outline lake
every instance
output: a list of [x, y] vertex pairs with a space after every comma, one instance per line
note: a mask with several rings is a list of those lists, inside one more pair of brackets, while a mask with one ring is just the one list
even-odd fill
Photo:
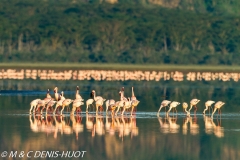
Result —
[[[240, 100], [240, 88], [237, 82], [231, 80], [226, 82], [220, 81], [182, 81], [180, 82], [171, 80], [167, 81], [128, 81], [60, 80], [43, 80], [35, 79], [14, 80], [2, 79], [0, 82], [1, 93], [0, 91], [0, 138], [1, 142], [0, 147], [1, 159], [114, 159], [183, 159], [195, 160], [202, 159], [237, 159], [240, 155], [240, 140], [239, 136], [240, 130], [240, 112], [239, 108]], [[37, 115], [29, 115], [30, 103], [32, 100], [38, 98], [43, 99], [46, 95], [47, 88], [54, 98], [53, 88], [57, 86], [59, 91], [63, 91], [66, 98], [75, 99], [76, 86], [80, 86], [80, 93], [84, 100], [89, 99], [89, 95], [92, 90], [96, 90], [96, 95], [100, 95], [105, 98], [119, 100], [119, 92], [122, 87], [125, 87], [125, 97], [131, 97], [131, 87], [134, 86], [135, 95], [140, 102], [132, 118], [127, 111], [124, 116], [106, 116], [106, 112], [101, 112], [96, 116], [94, 108], [87, 115], [85, 112], [86, 108], [85, 103], [82, 107], [82, 113], [72, 116], [65, 110], [63, 116], [49, 114]], [[221, 114], [215, 113], [212, 119], [208, 111], [203, 115], [206, 100], [222, 101], [226, 103], [221, 110]], [[160, 104], [165, 99], [172, 101], [177, 101], [181, 103], [177, 108], [177, 113], [166, 114], [164, 107], [158, 116], [157, 114]], [[190, 117], [186, 116], [182, 108], [182, 103], [185, 102], [189, 103], [192, 98], [197, 98], [201, 100], [197, 105], [197, 112], [191, 111]]]

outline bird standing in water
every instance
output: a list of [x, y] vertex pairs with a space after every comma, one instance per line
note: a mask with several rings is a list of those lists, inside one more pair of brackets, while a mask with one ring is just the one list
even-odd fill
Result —
[[211, 117], [213, 117], [213, 116], [217, 109], [218, 109], [218, 110], [219, 115], [221, 111], [221, 108], [225, 103], [221, 101], [220, 101], [216, 102], [216, 104], [214, 106], [214, 110]]
[[210, 108], [213, 108], [211, 106], [214, 102], [215, 104], [215, 101], [209, 100], [206, 102], [205, 103], [206, 108], [204, 109], [203, 114], [205, 114], [205, 110], [206, 112], [209, 108], [209, 114], [210, 112]]

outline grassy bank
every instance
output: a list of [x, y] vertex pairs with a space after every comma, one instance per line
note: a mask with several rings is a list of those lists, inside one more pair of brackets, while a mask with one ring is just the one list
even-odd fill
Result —
[[219, 66], [199, 65], [155, 65], [135, 64], [110, 64], [90, 63], [85, 63], [87, 64], [81, 63], [0, 63], [0, 68], [3, 69], [84, 69], [113, 70], [154, 70], [158, 71], [163, 70], [186, 71], [240, 71], [240, 66]]

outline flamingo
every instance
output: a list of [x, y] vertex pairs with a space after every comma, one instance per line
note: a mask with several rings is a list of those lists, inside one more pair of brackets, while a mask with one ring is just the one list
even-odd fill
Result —
[[131, 101], [129, 96], [128, 98], [128, 101], [126, 101], [124, 100], [123, 112], [120, 114], [123, 115], [125, 111], [125, 110], [133, 106], [131, 106]]
[[188, 104], [185, 102], [184, 101], [182, 105], [184, 110], [187, 114], [188, 117], [190, 114], [191, 113], [187, 111]]
[[211, 117], [213, 117], [213, 116], [217, 109], [218, 109], [218, 113], [219, 113], [221, 108], [225, 103], [221, 101], [220, 101], [216, 102], [217, 103], [213, 106], [215, 107]]
[[85, 101], [84, 100], [79, 93], [79, 86], [77, 86], [76, 89], [76, 99], [80, 99], [81, 101]]
[[109, 110], [110, 111], [111, 111], [112, 116], [113, 115], [115, 110], [117, 106], [117, 103], [113, 103], [115, 104], [110, 104], [107, 109], [106, 112], [107, 115]]
[[50, 102], [48, 101], [52, 100], [52, 98], [50, 94], [50, 90], [48, 89], [47, 88], [47, 93], [45, 98], [44, 99], [44, 100]]
[[55, 109], [53, 113], [55, 114], [57, 109], [59, 109], [57, 108], [63, 105], [63, 101], [67, 98], [64, 97], [64, 92], [62, 91], [60, 96], [60, 100], [56, 102], [56, 104]]
[[129, 100], [125, 97], [124, 96], [124, 87], [122, 87], [121, 92], [121, 98], [120, 96], [121, 99], [119, 100], [123, 100], [127, 101]]
[[64, 96], [64, 92], [62, 91], [60, 96], [60, 100], [65, 100], [66, 98]]
[[[57, 101], [51, 100], [47, 103], [46, 111], [46, 115], [48, 110], [48, 109], [53, 107]], [[42, 110], [43, 111], [45, 107], [43, 107], [41, 111], [41, 115], [42, 114]]]
[[[43, 110], [44, 109], [47, 103], [48, 105], [48, 102], [49, 102], [53, 99], [48, 100], [50, 101], [45, 100], [46, 99], [42, 100], [39, 100], [37, 106], [36, 107], [36, 111], [38, 111], [41, 106]], [[41, 113], [42, 115], [42, 110]]]
[[81, 101], [82, 100], [76, 99], [73, 101], [73, 107], [72, 108], [71, 115], [74, 115], [75, 110], [78, 109], [81, 111], [81, 106], [85, 103]]
[[62, 104], [61, 116], [63, 111], [65, 107], [65, 106], [69, 106], [73, 101], [72, 99], [65, 99]]
[[162, 108], [163, 108], [164, 106], [166, 111], [166, 107], [172, 102], [168, 100], [163, 100], [161, 103], [160, 107], [158, 111], [158, 114]]
[[54, 91], [55, 100], [58, 101], [61, 99], [61, 95], [58, 93], [58, 87], [56, 87], [55, 86]]
[[132, 110], [131, 113], [131, 117], [133, 112], [133, 111], [136, 106], [137, 108], [137, 105], [141, 102], [137, 100], [132, 100], [131, 103]]
[[209, 100], [206, 102], [205, 103], [206, 108], [204, 109], [203, 114], [205, 114], [205, 111], [209, 109], [209, 113], [210, 112], [210, 108], [213, 108], [211, 106], [214, 102], [215, 104], [215, 101]]
[[109, 99], [111, 100], [107, 100], [105, 103], [106, 107], [106, 113], [108, 111], [108, 107], [111, 105], [115, 104], [115, 100], [113, 99]]
[[137, 100], [137, 99], [134, 94], [133, 87], [132, 88], [132, 95], [131, 100]]
[[99, 99], [103, 100], [103, 97], [99, 96], [96, 96], [96, 94], [95, 90], [92, 90], [91, 94], [90, 95], [91, 99], [88, 99], [86, 102], [86, 112], [88, 112], [88, 107], [91, 105], [93, 105], [93, 102], [98, 100]]
[[103, 104], [106, 99], [97, 99], [96, 104], [96, 115], [98, 115], [98, 109], [99, 107], [102, 108]]
[[196, 106], [200, 100], [196, 99], [192, 99], [190, 102], [190, 109], [188, 111], [190, 114], [190, 110], [192, 109], [193, 105], [197, 111], [197, 107]]
[[119, 90], [120, 99], [121, 100], [116, 102], [116, 107], [118, 108], [115, 114], [116, 116], [120, 108], [123, 108], [124, 106], [125, 101], [129, 101], [124, 99], [126, 98], [124, 97], [123, 96], [123, 90], [121, 90], [120, 92]]
[[88, 99], [86, 102], [86, 112], [88, 112], [88, 109], [90, 105], [93, 105], [94, 99]]
[[169, 113], [170, 112], [173, 107], [177, 113], [176, 107], [180, 104], [180, 103], [176, 101], [172, 101], [174, 102], [171, 102], [170, 107], [167, 113]]
[[30, 108], [29, 112], [31, 115], [32, 108], [34, 113], [35, 113], [35, 110], [38, 103], [38, 101], [42, 100], [40, 99], [34, 99], [36, 100], [32, 100], [30, 104], [31, 107]]
[[95, 102], [96, 101], [99, 99], [103, 100], [104, 98], [100, 96], [96, 96], [96, 94], [95, 90], [92, 90], [91, 95]]

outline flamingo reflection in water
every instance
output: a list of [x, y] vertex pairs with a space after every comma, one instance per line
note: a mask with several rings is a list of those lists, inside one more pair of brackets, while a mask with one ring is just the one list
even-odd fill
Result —
[[190, 134], [195, 135], [199, 134], [199, 125], [197, 121], [197, 117], [195, 114], [192, 118], [191, 116], [189, 120], [190, 126]]
[[163, 133], [169, 133], [169, 123], [168, 123], [166, 115], [165, 116], [163, 121], [163, 118], [158, 115], [157, 115], [160, 126], [160, 131]]
[[84, 128], [84, 127], [82, 123], [82, 117], [79, 115], [74, 116], [73, 114], [69, 116], [71, 117], [70, 118], [72, 122], [72, 129], [74, 133], [75, 131], [76, 137], [77, 141], [78, 139], [78, 134], [83, 132]]
[[164, 118], [164, 120], [163, 122], [163, 117], [162, 119], [159, 115], [158, 117], [157, 115], [160, 126], [160, 129], [162, 133], [167, 133], [165, 134], [172, 133], [178, 133], [179, 131], [180, 126], [181, 125], [177, 124], [177, 116], [169, 116], [167, 113]]
[[[183, 122], [182, 129], [182, 133], [185, 135], [187, 135], [187, 131], [190, 130], [190, 134], [193, 135], [197, 135], [199, 132], [199, 124], [197, 122], [197, 117], [195, 114], [194, 117], [189, 116], [185, 117]], [[189, 130], [188, 127], [188, 123], [189, 125]]]
[[217, 125], [216, 125], [211, 117], [203, 115], [205, 116], [203, 116], [204, 118], [205, 130], [206, 134], [210, 134], [214, 133], [215, 136], [219, 138], [225, 137], [224, 136], [224, 127], [221, 126], [221, 115], [220, 117], [220, 121], [217, 117]]
[[33, 115], [33, 119], [31, 115], [30, 114], [29, 119], [30, 123], [30, 127], [33, 132], [42, 132], [47, 133], [47, 135], [53, 132], [54, 132], [55, 127], [53, 123], [53, 117], [51, 116], [47, 116], [43, 117], [40, 115]]
[[101, 136], [105, 134], [104, 126], [104, 122], [103, 117], [102, 115], [96, 115], [95, 118], [96, 122], [95, 120], [95, 124], [93, 124], [92, 136], [94, 137], [95, 135], [96, 134]]
[[55, 138], [57, 138], [58, 131], [59, 132], [62, 134], [72, 134], [73, 130], [72, 132], [72, 127], [70, 125], [70, 120], [65, 121], [64, 117], [60, 115], [56, 115], [58, 116], [53, 116], [55, 124], [54, 137]]
[[29, 115], [30, 129], [34, 132], [41, 132], [42, 117], [41, 116], [35, 117], [37, 116], [33, 115], [33, 119], [32, 120], [32, 115]]

